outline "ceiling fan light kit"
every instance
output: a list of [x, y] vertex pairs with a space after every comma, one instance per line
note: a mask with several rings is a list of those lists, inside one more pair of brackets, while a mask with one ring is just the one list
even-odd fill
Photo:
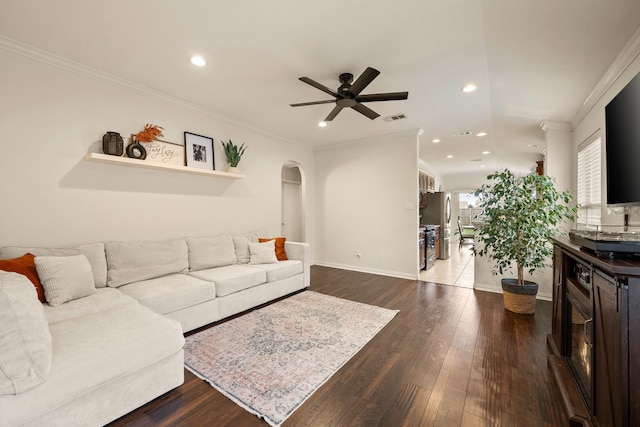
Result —
[[364, 102], [374, 102], [396, 100], [406, 100], [408, 97], [408, 92], [400, 92], [359, 95], [381, 72], [369, 66], [358, 78], [354, 83], [352, 73], [343, 73], [339, 75], [340, 87], [335, 91], [307, 77], [300, 77], [299, 80], [312, 86], [334, 97], [332, 100], [328, 100], [291, 104], [292, 107], [335, 103], [335, 107], [324, 120], [324, 122], [332, 121], [343, 108], [351, 108], [372, 120], [378, 118], [379, 114], [362, 104]]

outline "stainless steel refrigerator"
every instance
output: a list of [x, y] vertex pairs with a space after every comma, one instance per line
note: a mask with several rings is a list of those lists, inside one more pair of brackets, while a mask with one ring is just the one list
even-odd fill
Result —
[[450, 256], [451, 220], [451, 202], [450, 193], [444, 192], [436, 192], [432, 193], [427, 193], [427, 201], [421, 221], [426, 224], [440, 225], [439, 238], [439, 259], [448, 259]]

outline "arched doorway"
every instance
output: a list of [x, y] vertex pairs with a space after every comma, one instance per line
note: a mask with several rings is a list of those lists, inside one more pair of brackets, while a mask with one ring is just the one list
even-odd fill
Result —
[[281, 220], [281, 235], [285, 237], [290, 241], [305, 242], [305, 236], [304, 199], [305, 193], [304, 189], [305, 183], [305, 179], [303, 171], [297, 163], [293, 162], [289, 162], [283, 165], [281, 173], [282, 197]]

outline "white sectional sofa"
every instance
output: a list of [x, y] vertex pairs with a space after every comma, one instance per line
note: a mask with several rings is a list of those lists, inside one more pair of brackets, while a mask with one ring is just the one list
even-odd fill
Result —
[[[196, 237], [159, 242], [99, 242], [67, 248], [0, 247], [0, 261], [22, 259], [32, 254], [47, 302], [38, 303], [34, 285], [22, 274], [0, 272], [0, 423], [0, 427], [19, 426], [99, 426], [114, 420], [183, 383], [183, 333], [208, 324], [309, 286], [310, 275], [309, 246], [303, 243], [283, 242], [287, 260], [276, 260], [273, 240], [262, 243], [257, 241], [268, 233], [250, 233], [243, 235], [222, 235], [210, 237]], [[38, 310], [29, 307], [41, 307], [45, 327], [29, 334], [29, 327], [38, 324]]]

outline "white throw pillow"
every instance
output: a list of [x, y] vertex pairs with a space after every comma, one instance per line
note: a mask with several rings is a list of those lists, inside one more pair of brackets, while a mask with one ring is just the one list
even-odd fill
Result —
[[50, 371], [52, 359], [52, 341], [48, 323], [45, 316], [43, 307], [38, 299], [36, 290], [29, 280], [22, 274], [0, 271], [0, 395], [14, 395], [28, 390], [44, 382]]
[[260, 264], [277, 263], [278, 260], [275, 253], [275, 240], [271, 240], [263, 243], [248, 243], [250, 254], [250, 260], [249, 264]]
[[92, 272], [91, 265], [85, 255], [77, 255], [75, 256], [62, 257], [50, 256], [36, 256], [34, 260], [39, 277], [44, 289], [45, 297], [46, 301], [52, 306], [58, 306], [69, 301], [93, 294], [96, 290]]

